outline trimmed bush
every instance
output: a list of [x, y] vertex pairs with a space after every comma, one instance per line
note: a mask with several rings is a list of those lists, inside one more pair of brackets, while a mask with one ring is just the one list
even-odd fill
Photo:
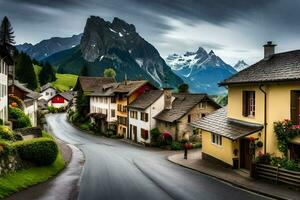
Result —
[[13, 129], [29, 127], [31, 127], [31, 124], [30, 119], [21, 109], [9, 106], [9, 117], [13, 122]]
[[181, 150], [182, 148], [182, 147], [181, 143], [173, 141], [171, 144], [171, 150]]
[[6, 140], [10, 140], [10, 141], [14, 140], [14, 133], [6, 126], [0, 125], [0, 139]]
[[150, 131], [151, 137], [152, 142], [157, 142], [159, 137], [160, 137], [161, 134], [159, 130], [157, 129], [159, 128], [155, 128]]
[[22, 159], [33, 163], [39, 166], [49, 165], [53, 163], [56, 159], [59, 151], [58, 152], [58, 147], [54, 140], [53, 140], [49, 138], [36, 138], [38, 139], [34, 139], [26, 141], [22, 141], [14, 143], [14, 146]]
[[24, 104], [25, 106], [24, 102], [18, 97], [16, 96], [9, 96], [9, 105], [11, 105], [13, 107], [17, 107], [21, 109], [22, 110], [24, 110]]
[[8, 142], [2, 141], [0, 139], [0, 156], [4, 156], [13, 155], [11, 154], [15, 153], [14, 149]]

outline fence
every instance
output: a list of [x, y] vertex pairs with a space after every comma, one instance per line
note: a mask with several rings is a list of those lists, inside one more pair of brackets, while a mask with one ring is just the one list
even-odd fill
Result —
[[291, 185], [298, 186], [300, 187], [300, 172], [292, 171], [281, 168], [263, 164], [256, 164], [256, 173], [258, 177], [264, 178], [268, 179], [273, 180], [277, 183], [278, 182], [286, 183]]

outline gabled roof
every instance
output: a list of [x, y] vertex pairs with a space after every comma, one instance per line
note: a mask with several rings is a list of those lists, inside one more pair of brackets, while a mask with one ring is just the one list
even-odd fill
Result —
[[49, 101], [55, 97], [57, 96], [61, 96], [62, 97], [68, 101], [72, 100], [74, 96], [71, 91], [67, 91], [69, 92], [65, 92], [56, 94], [47, 101]]
[[41, 92], [42, 92], [48, 89], [48, 88], [52, 88], [56, 90], [52, 85], [51, 83], [46, 83], [45, 85], [41, 86]]
[[90, 94], [87, 95], [89, 96], [98, 96], [109, 97], [114, 96], [114, 89], [120, 84], [118, 83], [108, 83], [110, 84], [105, 84], [102, 86], [102, 90], [97, 90]]
[[158, 99], [163, 95], [163, 90], [149, 90], [151, 91], [147, 91], [137, 98], [137, 99], [127, 106], [127, 107], [132, 108], [141, 109], [145, 110], [147, 108], [151, 105]]
[[263, 125], [255, 123], [251, 123], [234, 119], [228, 118], [227, 115], [227, 107], [222, 108], [216, 111], [203, 118], [202, 118], [190, 124], [193, 126], [222, 136], [234, 140], [241, 138], [259, 131], [263, 129]]
[[207, 101], [212, 102], [215, 107], [220, 108], [220, 106], [210, 99], [206, 93], [199, 94], [181, 93], [177, 93], [172, 95], [176, 98], [172, 101], [172, 108], [170, 109], [166, 109], [161, 112], [157, 115], [154, 118], [159, 120], [168, 122], [172, 122], [176, 121], [180, 119], [185, 115], [192, 109], [201, 102], [203, 101]]
[[149, 82], [145, 80], [141, 80], [139, 81], [127, 81], [120, 83], [119, 84], [114, 90], [114, 93], [120, 93], [125, 94], [129, 96], [130, 95], [138, 89], [144, 85], [148, 83]]
[[219, 85], [225, 85], [245, 83], [254, 83], [271, 82], [294, 81], [300, 81], [300, 50], [291, 51], [282, 53], [275, 54], [268, 58], [267, 59], [263, 59], [247, 68], [241, 71], [229, 78], [220, 83]]
[[84, 92], [90, 92], [101, 91], [103, 86], [103, 85], [111, 83], [115, 83], [115, 79], [110, 77], [86, 77], [80, 76], [79, 78], [78, 76], [77, 82], [75, 86], [75, 90], [78, 90], [80, 86], [81, 88]]
[[10, 80], [8, 85], [11, 86], [13, 85], [18, 88], [25, 93], [26, 93], [26, 97], [32, 99], [38, 99], [40, 96], [41, 95], [37, 92], [35, 92], [31, 90], [26, 87], [25, 86], [25, 85], [21, 83], [17, 80], [13, 80], [15, 81], [13, 83], [12, 80]]

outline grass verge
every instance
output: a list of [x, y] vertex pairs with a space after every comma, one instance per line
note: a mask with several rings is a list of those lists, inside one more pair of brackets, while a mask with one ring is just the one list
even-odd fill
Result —
[[56, 76], [57, 80], [53, 82], [52, 83], [55, 88], [61, 91], [67, 91], [71, 88], [75, 86], [77, 79], [78, 76], [77, 75], [69, 74], [60, 74], [56, 73]]
[[8, 196], [14, 193], [22, 190], [29, 187], [45, 181], [57, 174], [65, 167], [65, 164], [63, 160], [60, 151], [59, 153], [56, 160], [52, 165], [40, 167], [34, 167], [27, 169], [20, 170], [16, 172], [5, 175], [0, 177], [0, 198], [3, 198]]

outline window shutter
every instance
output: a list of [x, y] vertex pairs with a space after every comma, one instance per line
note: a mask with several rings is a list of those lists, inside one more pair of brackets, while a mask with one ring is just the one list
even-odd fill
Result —
[[243, 116], [247, 116], [248, 115], [247, 111], [248, 113], [248, 105], [247, 107], [248, 104], [247, 91], [243, 91], [242, 108]]
[[291, 117], [290, 115], [291, 120], [294, 124], [298, 124], [298, 115], [297, 117], [298, 111], [297, 112], [298, 105], [297, 105], [298, 103], [298, 99], [297, 101], [298, 95], [299, 94], [295, 91], [291, 91], [291, 106], [290, 111]]

